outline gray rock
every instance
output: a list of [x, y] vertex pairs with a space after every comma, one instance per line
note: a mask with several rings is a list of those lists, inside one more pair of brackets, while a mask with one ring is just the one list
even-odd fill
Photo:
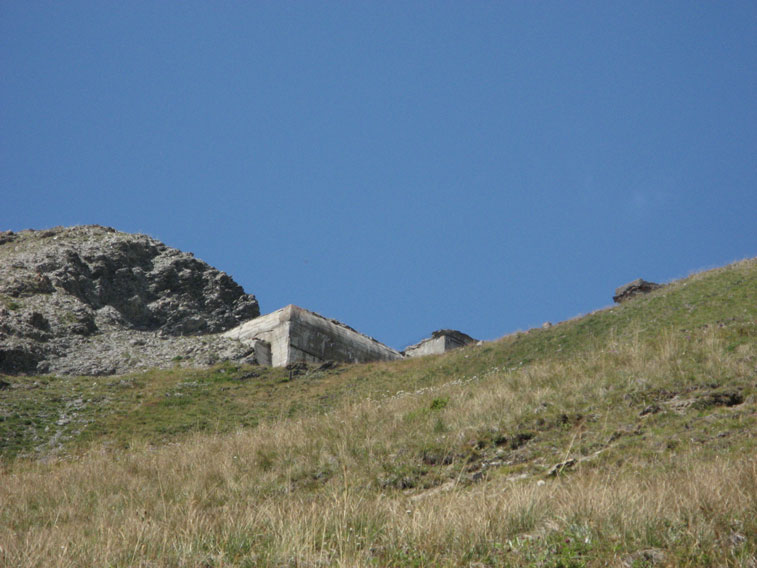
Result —
[[[201, 336], [222, 332], [260, 314], [257, 300], [228, 276], [188, 253], [171, 248], [148, 236], [118, 232], [110, 228], [93, 225], [75, 227], [0, 233], [0, 373], [14, 374], [25, 373], [98, 374], [122, 373], [145, 366], [174, 365], [190, 344], [196, 347]], [[205, 359], [244, 358], [247, 349], [226, 338], [210, 341]]]
[[573, 468], [577, 463], [576, 459], [571, 458], [567, 460], [556, 464], [551, 467], [546, 476], [556, 476], [569, 469]]
[[622, 286], [616, 289], [613, 298], [614, 302], [620, 303], [629, 299], [637, 295], [648, 293], [661, 287], [661, 285], [656, 283], [647, 281], [642, 279], [637, 279]]
[[629, 568], [637, 566], [654, 566], [665, 563], [666, 559], [666, 555], [664, 551], [660, 549], [651, 548], [649, 549], [641, 550], [625, 556], [622, 561], [622, 566]]

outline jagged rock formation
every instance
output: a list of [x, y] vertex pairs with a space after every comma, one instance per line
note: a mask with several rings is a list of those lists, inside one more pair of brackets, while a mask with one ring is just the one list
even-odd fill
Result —
[[0, 373], [113, 374], [140, 368], [172, 365], [178, 361], [201, 365], [224, 359], [242, 360], [251, 354], [249, 348], [212, 334], [224, 331], [259, 315], [258, 301], [228, 276], [191, 255], [169, 247], [145, 235], [132, 235], [97, 225], [45, 230], [0, 233]]
[[656, 283], [647, 281], [642, 279], [637, 279], [622, 286], [616, 289], [613, 297], [614, 303], [620, 303], [640, 294], [646, 294], [661, 287], [661, 285]]

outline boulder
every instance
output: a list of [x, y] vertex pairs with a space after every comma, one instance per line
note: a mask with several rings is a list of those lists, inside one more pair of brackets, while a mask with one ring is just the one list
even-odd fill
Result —
[[661, 285], [656, 283], [647, 281], [642, 279], [637, 279], [616, 289], [613, 298], [614, 302], [619, 303], [623, 302], [637, 295], [648, 293], [661, 287]]

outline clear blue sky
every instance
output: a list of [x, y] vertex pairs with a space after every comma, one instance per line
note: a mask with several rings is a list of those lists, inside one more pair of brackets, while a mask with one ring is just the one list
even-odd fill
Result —
[[264, 313], [291, 302], [340, 320], [399, 349], [444, 326], [488, 339], [607, 306], [615, 287], [639, 276], [660, 282], [757, 254], [757, 3], [753, 2], [136, 2], [24, 2], [0, 2], [0, 230], [95, 223], [152, 235], [229, 273], [259, 300]]

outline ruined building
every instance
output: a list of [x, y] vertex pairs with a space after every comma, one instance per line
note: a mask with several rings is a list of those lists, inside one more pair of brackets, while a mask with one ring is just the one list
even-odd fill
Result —
[[296, 362], [316, 363], [328, 361], [335, 361], [355, 363], [401, 359], [401, 353], [335, 320], [329, 319], [294, 305], [289, 305], [283, 308], [263, 316], [248, 321], [224, 333], [226, 337], [237, 339], [254, 347], [256, 360], [260, 365], [283, 366]]
[[456, 330], [445, 329], [434, 331], [431, 336], [414, 345], [407, 347], [404, 351], [405, 356], [410, 357], [415, 357], [433, 354], [440, 354], [444, 352], [477, 342], [477, 340], [462, 332]]
[[431, 354], [437, 354], [475, 342], [470, 336], [455, 330], [442, 330], [434, 332], [430, 338], [408, 348], [401, 353], [365, 335], [342, 323], [294, 305], [289, 305], [281, 309], [248, 321], [224, 333], [225, 337], [238, 340], [254, 348], [256, 361], [261, 365], [278, 367], [296, 363], [319, 363], [330, 361], [357, 363], [376, 361], [386, 361]]

